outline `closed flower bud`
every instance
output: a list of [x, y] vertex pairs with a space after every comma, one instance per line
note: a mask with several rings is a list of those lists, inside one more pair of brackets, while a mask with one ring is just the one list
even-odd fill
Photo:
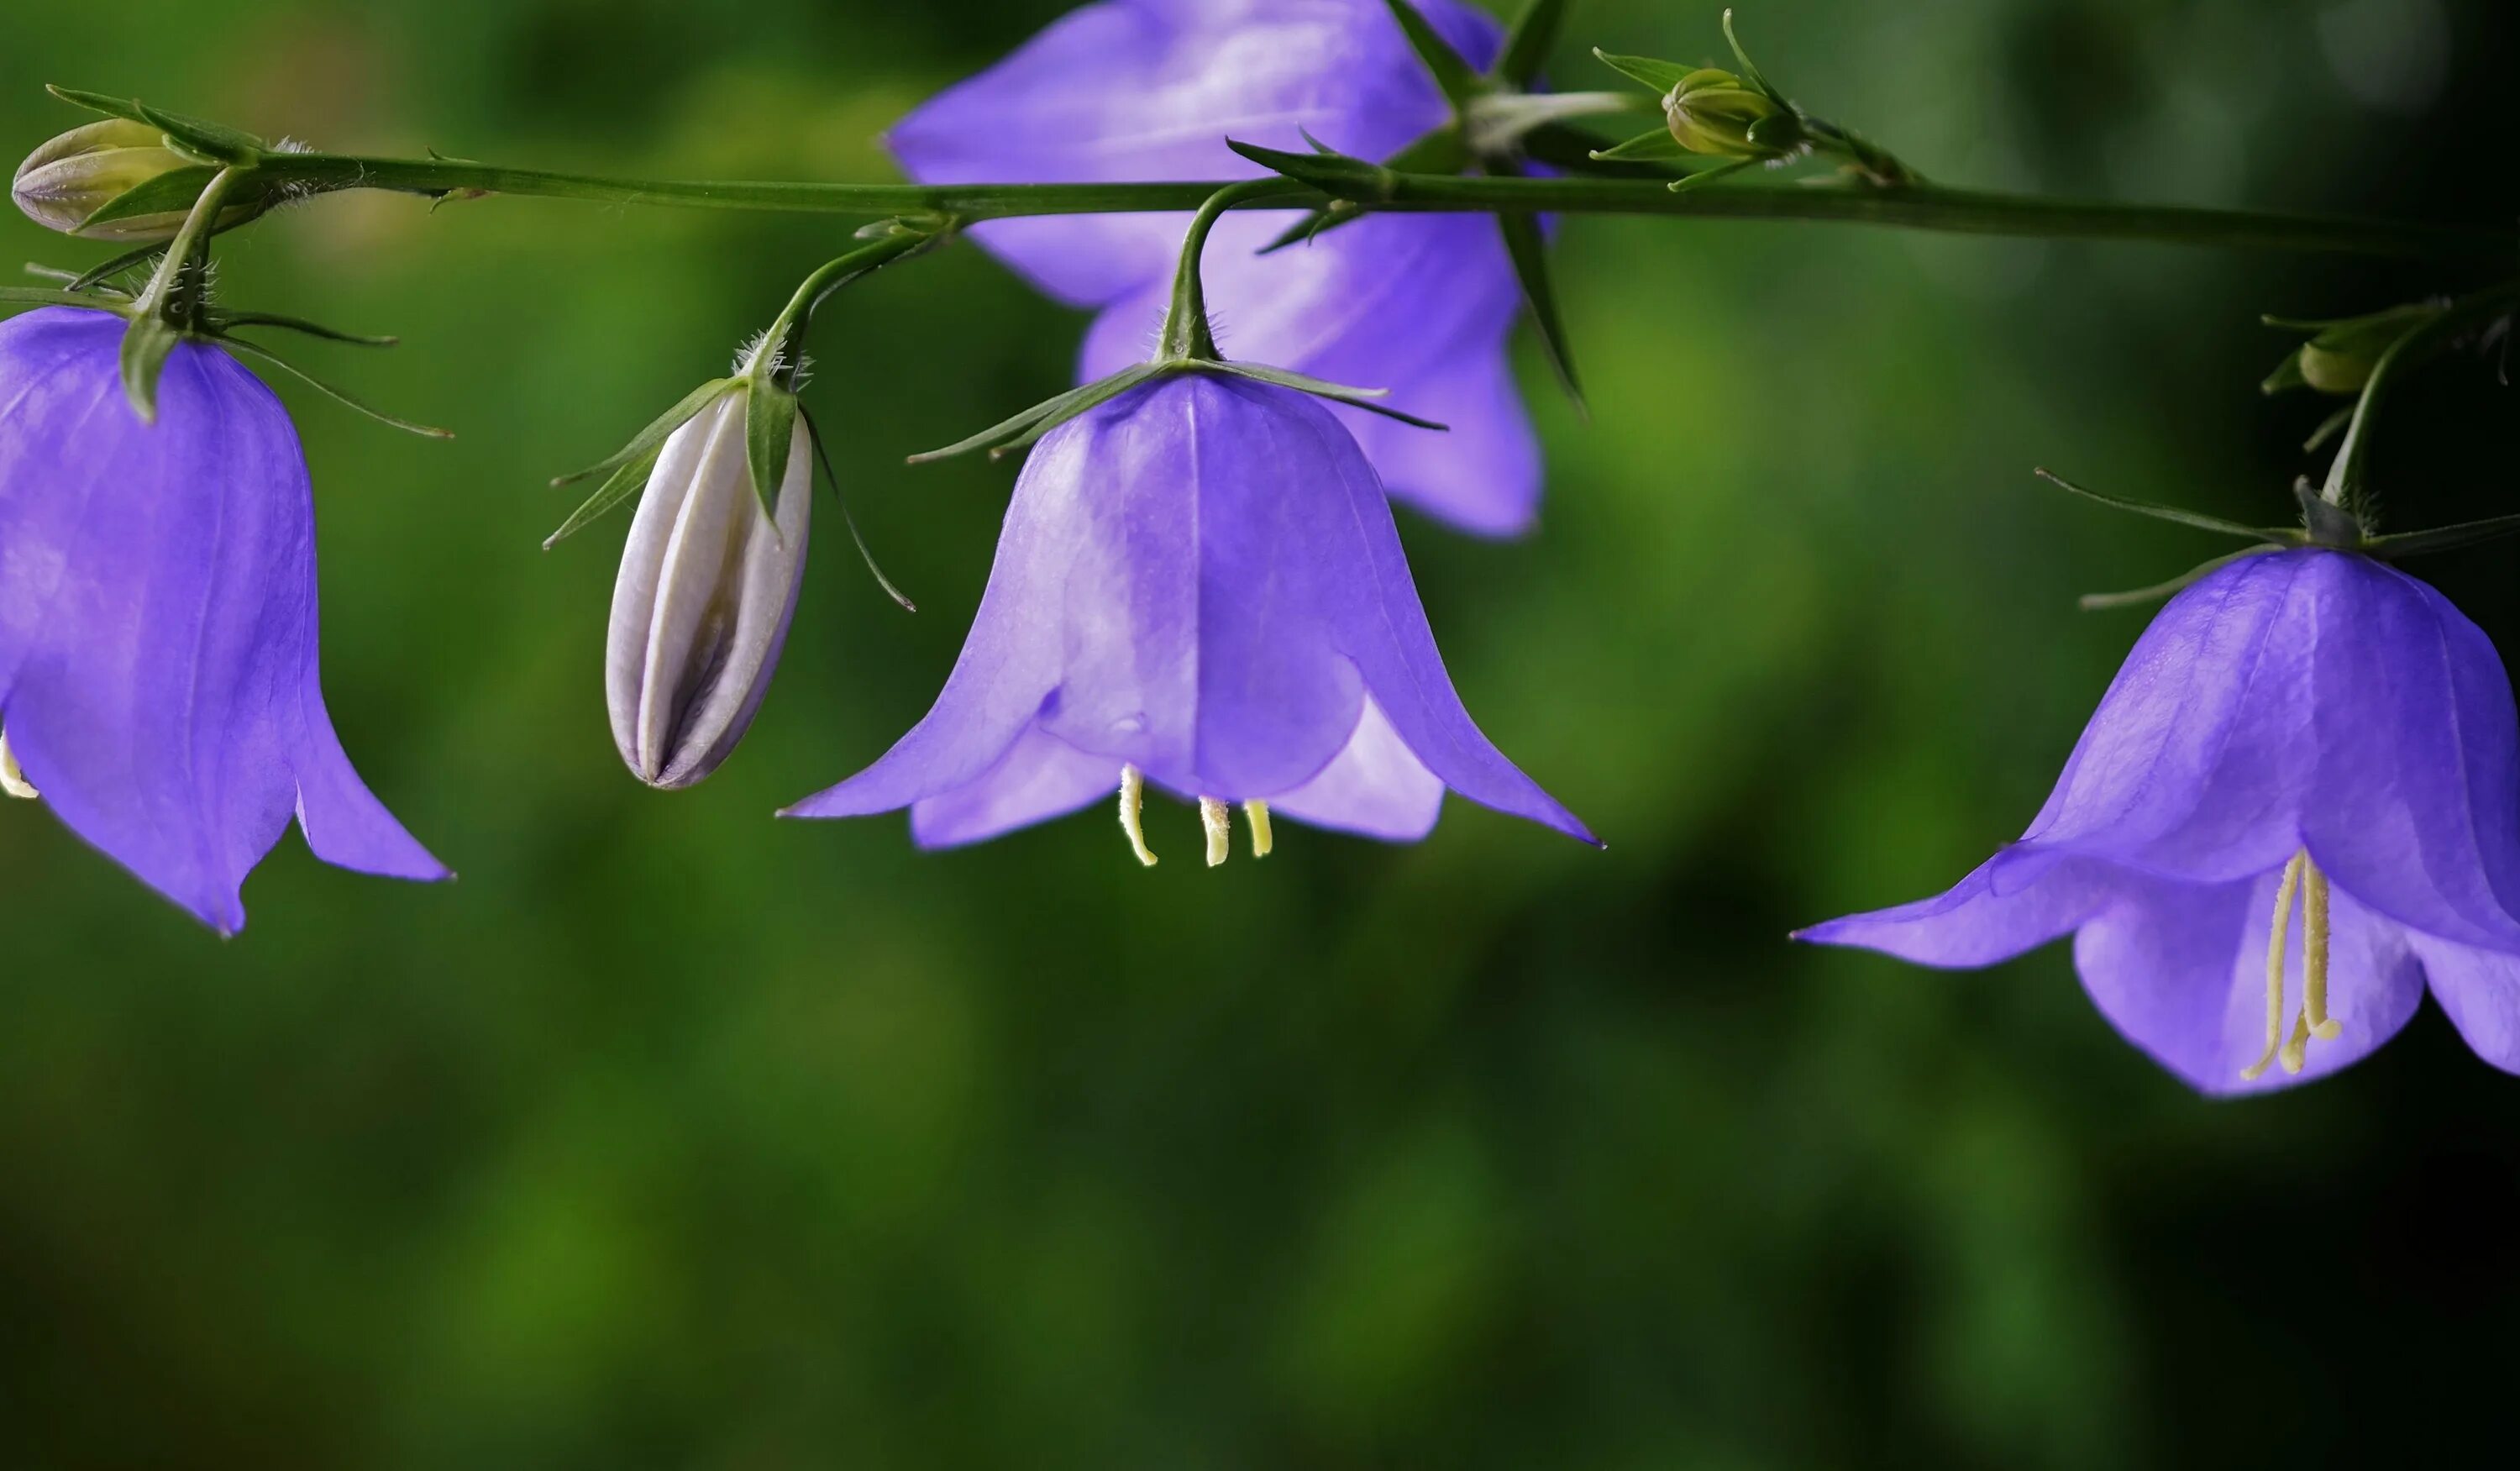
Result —
[[[95, 212], [134, 190], [185, 170], [199, 171], [206, 184], [208, 169], [169, 148], [161, 132], [145, 124], [116, 118], [84, 125], [50, 140], [25, 159], [13, 178], [13, 196], [23, 214], [49, 229], [93, 239], [139, 244], [170, 240], [177, 234], [197, 194], [169, 201], [171, 206], [81, 228]], [[234, 224], [251, 216], [259, 206], [248, 201], [223, 211], [222, 224]]]
[[[2288, 366], [2300, 383], [2321, 393], [2348, 395], [2361, 393], [2385, 354], [2412, 332], [2438, 319], [2444, 309], [2440, 303], [2415, 303], [2361, 317], [2318, 324], [2317, 334], [2299, 348]], [[2294, 380], [2282, 367], [2270, 382], [2270, 389], [2291, 386]]]
[[652, 786], [670, 789], [693, 785], [711, 774], [739, 744], [765, 694], [792, 617], [807, 551], [814, 454], [801, 417], [791, 430], [774, 524], [753, 485], [747, 460], [746, 418], [753, 393], [778, 391], [767, 386], [727, 392], [665, 440], [631, 528], [616, 585], [608, 644], [608, 701], [616, 746], [632, 773]]
[[1772, 99], [1730, 71], [1707, 67], [1690, 73], [1665, 98], [1664, 109], [1673, 138], [1689, 152], [1725, 157], [1752, 159], [1778, 157], [1804, 142], [1798, 122]]

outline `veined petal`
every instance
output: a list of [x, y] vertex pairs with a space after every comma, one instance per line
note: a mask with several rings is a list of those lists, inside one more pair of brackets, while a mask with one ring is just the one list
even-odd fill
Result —
[[944, 848], [979, 842], [1067, 814], [1111, 795], [1119, 785], [1120, 767], [1107, 758], [1082, 751], [1035, 728], [1027, 728], [996, 765], [970, 782], [911, 804], [913, 838], [923, 848]]
[[50, 806], [74, 831], [220, 931], [242, 928], [241, 883], [301, 806], [321, 856], [372, 869], [432, 878], [443, 873], [363, 789], [335, 741], [318, 688], [311, 498], [304, 462], [286, 412], [265, 386], [218, 348], [178, 345], [160, 381], [158, 424], [141, 426], [121, 398], [115, 371], [121, 323], [101, 313], [36, 312], [0, 328], [0, 705], [15, 751]]
[[1330, 765], [1301, 785], [1270, 801], [1277, 812], [1314, 825], [1395, 842], [1416, 842], [1430, 834], [1439, 820], [1445, 791], [1444, 782], [1411, 752], [1372, 695], [1366, 697], [1354, 735]]
[[2412, 931], [2407, 937], [2421, 964], [2432, 993], [2469, 1047], [2482, 1058], [2502, 1071], [2520, 1073], [2520, 957], [2495, 950], [2461, 945]]
[[[1445, 120], [1447, 108], [1381, 0], [1305, 0], [1299, 4], [1186, 3], [1182, 0], [1116, 0], [1082, 8], [1054, 23], [1001, 64], [932, 99], [893, 129], [888, 142], [912, 177], [925, 183], [1124, 181], [1243, 178], [1258, 170], [1224, 145], [1228, 137], [1298, 150], [1306, 133], [1354, 155], [1378, 157], [1397, 151]], [[1102, 305], [1167, 277], [1180, 241], [1180, 217], [1102, 216], [991, 222], [975, 228], [973, 237], [1050, 292], [1076, 305]], [[1486, 65], [1502, 41], [1497, 22], [1455, 0], [1420, 0], [1431, 21], [1476, 65]]]
[[1807, 942], [1870, 949], [1916, 963], [1941, 968], [1975, 968], [2007, 960], [2070, 933], [2116, 900], [2128, 885], [2124, 876], [2110, 866], [2084, 859], [2053, 864], [2027, 883], [2001, 888], [1994, 881], [2000, 862], [1990, 861], [1943, 895], [1889, 909], [1838, 918], [1798, 932], [1794, 937]]
[[[2218, 886], [2139, 880], [2076, 935], [2076, 964], [2094, 1003], [2128, 1040], [2199, 1091], [2217, 1095], [2266, 1092], [2325, 1076], [2362, 1059], [2400, 1031], [2421, 1003], [2425, 974], [2402, 927], [2338, 891], [2332, 900], [2329, 1013], [2343, 1035], [2310, 1043], [2300, 1075], [2271, 1066], [2253, 1081], [2241, 1076], [2266, 1051], [2268, 950], [2279, 873]], [[2302, 1002], [2305, 949], [2297, 929], [2288, 945], [2283, 1025], [2288, 1028]]]

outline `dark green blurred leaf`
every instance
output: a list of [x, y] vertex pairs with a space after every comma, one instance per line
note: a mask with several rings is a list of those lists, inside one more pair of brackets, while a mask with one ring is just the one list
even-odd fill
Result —
[[1484, 80], [1410, 0], [1384, 0], [1406, 35], [1412, 47], [1457, 113], [1487, 87]]
[[1535, 79], [1558, 40], [1568, 9], [1567, 0], [1527, 0], [1509, 27], [1494, 72], [1499, 79], [1517, 89], [1525, 89]]
[[1500, 214], [1496, 218], [1552, 368], [1562, 388], [1581, 413], [1585, 412], [1584, 397], [1555, 291], [1552, 280], [1548, 246], [1540, 218], [1534, 214]]

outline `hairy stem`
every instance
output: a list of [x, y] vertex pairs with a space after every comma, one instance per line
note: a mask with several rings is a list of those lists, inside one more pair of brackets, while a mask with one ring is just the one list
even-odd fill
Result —
[[[1385, 171], [1349, 190], [1356, 202], [1386, 211], [1662, 215], [1716, 219], [1839, 222], [1990, 236], [2156, 242], [2220, 247], [2413, 257], [2508, 257], [2515, 246], [2512, 231], [2250, 211], [2062, 201], [1917, 185], [1894, 189], [1748, 187], [1673, 193], [1653, 179], [1466, 177]], [[378, 189], [435, 197], [498, 194], [648, 205], [868, 216], [948, 215], [968, 222], [1029, 215], [1195, 211], [1231, 181], [944, 186], [646, 180], [500, 167], [460, 160], [377, 158], [324, 154], [268, 155], [254, 169], [258, 177], [314, 190]], [[1273, 196], [1270, 204], [1303, 203]]]

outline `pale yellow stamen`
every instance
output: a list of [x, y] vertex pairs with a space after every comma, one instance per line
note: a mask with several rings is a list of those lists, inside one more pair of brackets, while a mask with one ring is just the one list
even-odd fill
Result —
[[2256, 1062], [2241, 1071], [2243, 1081], [2256, 1081], [2275, 1059], [2284, 1043], [2283, 987], [2286, 965], [2286, 947], [2294, 899], [2307, 865], [2307, 853], [2297, 853], [2284, 869], [2276, 898], [2267, 959], [2267, 1039], [2264, 1052]]
[[1230, 808], [1223, 802], [1214, 798], [1200, 797], [1198, 806], [1206, 839], [1206, 861], [1209, 868], [1221, 866], [1229, 859], [1231, 851]]
[[1144, 780], [1142, 774], [1132, 765], [1123, 765], [1119, 791], [1119, 815], [1122, 827], [1136, 856], [1144, 867], [1153, 868], [1158, 861], [1146, 842], [1143, 829]]
[[39, 798], [40, 792], [25, 777], [7, 741], [5, 733], [0, 733], [0, 791], [13, 798], [31, 800]]
[[1269, 808], [1267, 802], [1254, 800], [1243, 803], [1243, 810], [1251, 830], [1251, 848], [1255, 859], [1268, 857], [1273, 850], [1274, 841]]
[[2330, 892], [2327, 877], [2314, 865], [2308, 866], [2305, 901], [2306, 978], [2304, 1018], [2308, 1035], [2322, 1040], [2335, 1040], [2343, 1035], [2341, 1025], [2327, 1014], [2330, 953]]

